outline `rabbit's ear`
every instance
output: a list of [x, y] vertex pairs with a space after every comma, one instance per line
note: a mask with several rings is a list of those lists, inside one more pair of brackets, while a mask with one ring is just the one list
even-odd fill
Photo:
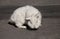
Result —
[[40, 15], [38, 12], [36, 15], [35, 13], [35, 17], [39, 18], [39, 14]]

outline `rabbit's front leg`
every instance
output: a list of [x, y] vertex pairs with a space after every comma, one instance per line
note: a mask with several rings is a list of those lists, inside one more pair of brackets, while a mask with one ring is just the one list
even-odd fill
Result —
[[24, 24], [20, 23], [16, 23], [16, 26], [19, 28], [25, 28], [27, 27], [22, 25]]

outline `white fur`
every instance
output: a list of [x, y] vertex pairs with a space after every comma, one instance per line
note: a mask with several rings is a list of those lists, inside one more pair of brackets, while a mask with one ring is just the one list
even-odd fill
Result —
[[28, 24], [30, 28], [39, 28], [40, 25], [41, 27], [41, 19], [42, 17], [40, 12], [39, 11], [39, 10], [32, 6], [28, 5], [25, 6], [21, 7], [20, 7], [15, 10], [11, 16], [10, 21], [14, 22], [18, 28], [26, 28], [26, 26], [22, 26], [25, 22], [27, 20], [31, 20], [29, 21], [28, 22], [27, 24]]

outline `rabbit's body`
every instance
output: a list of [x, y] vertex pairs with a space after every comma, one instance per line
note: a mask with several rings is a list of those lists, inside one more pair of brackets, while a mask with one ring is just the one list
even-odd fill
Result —
[[28, 24], [30, 28], [39, 28], [37, 27], [41, 26], [41, 17], [42, 17], [40, 12], [39, 11], [39, 10], [32, 6], [27, 5], [27, 6], [20, 7], [15, 10], [11, 16], [10, 21], [14, 22], [18, 28], [25, 28], [27, 27], [22, 25], [27, 22], [25, 21], [28, 20], [27, 23]]

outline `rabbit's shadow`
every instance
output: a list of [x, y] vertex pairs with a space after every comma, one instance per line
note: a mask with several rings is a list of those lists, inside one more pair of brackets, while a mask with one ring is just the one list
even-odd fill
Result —
[[16, 28], [18, 28], [15, 24], [14, 22], [8, 22], [8, 24], [12, 25]]
[[[38, 29], [34, 28], [33, 29], [29, 27], [29, 25], [25, 23], [23, 25], [27, 27], [28, 30], [36, 30]], [[8, 24], [12, 25], [17, 28], [19, 28], [14, 24], [16, 23], [12, 22], [14, 23], [8, 22]]]

